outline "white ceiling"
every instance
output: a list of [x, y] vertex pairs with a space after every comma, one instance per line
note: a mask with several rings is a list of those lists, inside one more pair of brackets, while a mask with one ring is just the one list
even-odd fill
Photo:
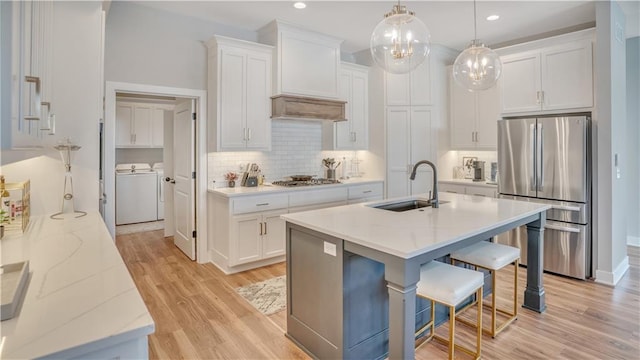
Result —
[[[255, 31], [276, 18], [343, 39], [342, 51], [352, 53], [368, 48], [371, 31], [396, 2], [392, 1], [346, 1], [318, 0], [306, 1], [308, 7], [303, 10], [293, 9], [293, 1], [237, 1], [140, 1], [141, 5], [203, 19], [248, 30]], [[493, 46], [560, 30], [579, 27], [584, 24], [593, 24], [595, 20], [595, 3], [591, 1], [523, 1], [519, 0], [499, 1], [477, 0], [478, 27], [478, 38], [487, 44]], [[441, 44], [456, 49], [463, 49], [473, 37], [473, 2], [448, 0], [438, 1], [404, 1], [400, 3], [408, 6], [430, 29], [433, 43]], [[640, 35], [638, 19], [640, 12], [640, 0], [620, 1], [627, 16], [627, 37]], [[484, 20], [489, 14], [500, 14], [500, 20], [491, 22]]]

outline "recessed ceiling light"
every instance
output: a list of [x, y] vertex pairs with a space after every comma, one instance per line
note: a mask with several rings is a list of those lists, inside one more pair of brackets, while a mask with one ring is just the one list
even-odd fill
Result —
[[494, 21], [499, 19], [500, 17], [501, 16], [497, 15], [493, 14], [495, 15], [491, 15], [486, 18], [486, 20], [490, 21]]
[[300, 2], [296, 2], [292, 5], [297, 9], [302, 9], [306, 8], [306, 4], [303, 2], [298, 1]]

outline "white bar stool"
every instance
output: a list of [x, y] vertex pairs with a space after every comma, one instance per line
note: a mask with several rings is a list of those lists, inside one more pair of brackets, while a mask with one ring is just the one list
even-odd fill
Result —
[[[462, 262], [473, 266], [477, 268], [482, 268], [489, 271], [491, 275], [492, 287], [492, 295], [491, 308], [492, 314], [490, 330], [483, 330], [494, 338], [500, 332], [508, 325], [512, 322], [517, 319], [518, 309], [517, 303], [518, 281], [518, 272], [520, 257], [520, 249], [505, 245], [486, 241], [482, 241], [454, 252], [451, 255], [452, 265], [456, 262]], [[496, 271], [497, 271], [512, 263], [515, 265], [514, 276], [513, 311], [511, 312], [501, 309], [497, 309], [496, 304]], [[496, 311], [508, 315], [508, 319], [500, 326], [496, 327]], [[474, 325], [463, 319], [458, 319], [459, 321], [468, 325]], [[467, 309], [469, 307], [464, 307], [459, 313]]]
[[[479, 272], [458, 267], [436, 261], [432, 261], [421, 266], [420, 273], [420, 280], [417, 284], [417, 295], [431, 301], [431, 321], [426, 324], [415, 333], [416, 337], [429, 328], [431, 334], [421, 345], [429, 341], [433, 338], [448, 345], [449, 360], [453, 359], [455, 348], [465, 352], [479, 359], [481, 354], [482, 322], [482, 295], [484, 280], [483, 275]], [[478, 308], [477, 323], [473, 325], [477, 328], [477, 342], [475, 351], [454, 343], [454, 335], [456, 315], [456, 306], [476, 292]], [[435, 302], [448, 306], [450, 315], [449, 340], [435, 334]]]

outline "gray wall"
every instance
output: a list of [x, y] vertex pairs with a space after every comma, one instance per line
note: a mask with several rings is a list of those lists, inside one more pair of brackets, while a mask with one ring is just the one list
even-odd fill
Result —
[[[594, 119], [595, 150], [594, 189], [594, 229], [595, 241], [594, 248], [597, 254], [595, 274], [597, 280], [614, 285], [622, 274], [620, 266], [624, 265], [627, 257], [626, 248], [627, 193], [626, 158], [634, 155], [625, 153], [626, 103], [626, 43], [624, 34], [625, 24], [624, 14], [617, 3], [600, 1], [596, 5], [596, 42], [595, 65], [596, 113]], [[617, 153], [619, 165], [615, 167], [614, 158]], [[621, 172], [621, 177], [616, 176], [618, 168]]]
[[107, 17], [105, 43], [105, 80], [123, 82], [193, 89], [206, 89], [206, 47], [203, 43], [214, 34], [218, 34], [256, 42], [258, 36], [253, 32], [162, 11], [123, 1], [113, 1]]
[[627, 160], [628, 201], [627, 200], [628, 207], [627, 230], [628, 242], [632, 243], [636, 245], [640, 245], [640, 37], [628, 38], [626, 42], [627, 78]]

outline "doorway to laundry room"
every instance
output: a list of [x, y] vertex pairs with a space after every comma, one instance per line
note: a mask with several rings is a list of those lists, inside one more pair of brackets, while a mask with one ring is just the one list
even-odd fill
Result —
[[206, 224], [197, 222], [196, 218], [206, 218], [206, 203], [200, 199], [206, 196], [206, 118], [202, 118], [206, 93], [196, 90], [169, 88], [135, 84], [106, 82], [105, 113], [102, 168], [104, 209], [103, 216], [112, 236], [163, 229], [164, 237], [172, 237], [175, 245], [191, 259], [200, 262], [207, 262], [205, 241], [197, 242], [198, 234], [206, 239]]

